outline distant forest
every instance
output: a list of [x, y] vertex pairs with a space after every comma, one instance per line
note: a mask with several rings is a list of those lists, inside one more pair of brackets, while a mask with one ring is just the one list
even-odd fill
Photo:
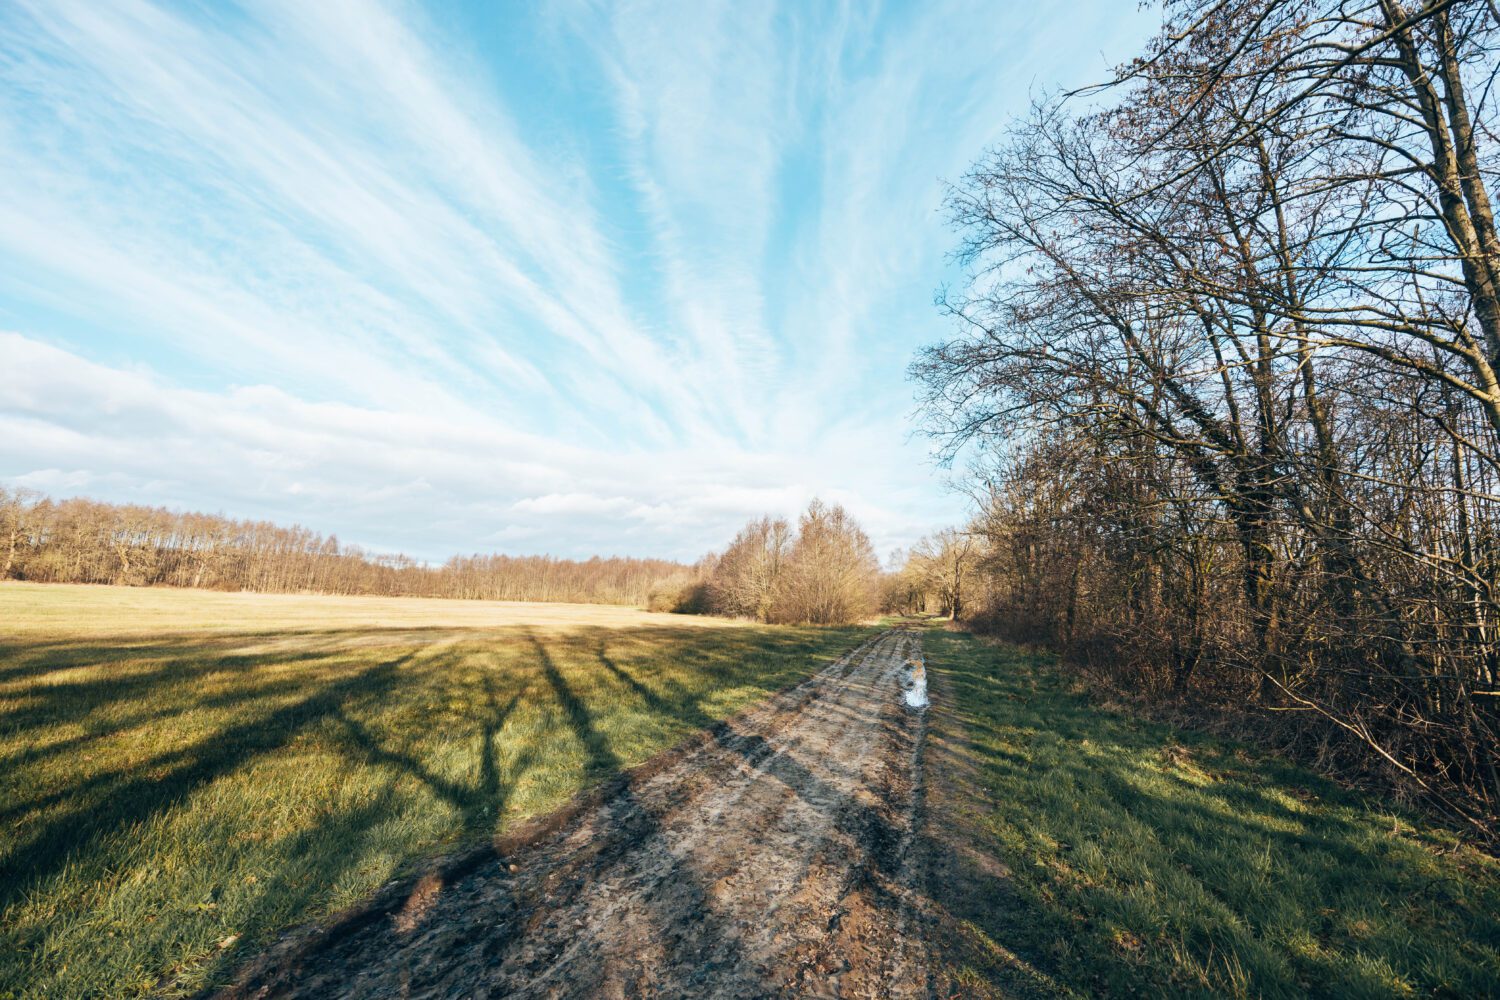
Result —
[[52, 500], [28, 490], [0, 488], [0, 579], [144, 586], [172, 586], [232, 590], [591, 603], [647, 606], [654, 594], [678, 592], [701, 575], [694, 567], [666, 560], [598, 557], [580, 561], [543, 556], [470, 555], [452, 557], [440, 566], [427, 565], [404, 555], [376, 555], [305, 528], [137, 505], [119, 505], [84, 499]]

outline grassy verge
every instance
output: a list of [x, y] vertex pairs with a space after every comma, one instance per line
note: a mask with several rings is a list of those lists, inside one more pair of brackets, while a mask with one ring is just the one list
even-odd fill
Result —
[[1465, 997], [1500, 996], [1500, 863], [1459, 843], [1456, 837], [1345, 791], [1312, 774], [1243, 746], [1105, 711], [1070, 693], [1051, 662], [953, 632], [932, 632], [925, 645], [937, 691], [930, 747], [937, 846], [932, 892], [949, 928], [945, 977], [959, 995]]
[[281, 928], [349, 906], [424, 856], [492, 835], [525, 817], [550, 811], [576, 792], [803, 676], [869, 631], [640, 624], [630, 628], [588, 626], [585, 617], [567, 625], [429, 629], [383, 628], [356, 620], [322, 630], [276, 628], [261, 620], [255, 632], [208, 631], [105, 638], [96, 619], [79, 635], [29, 633], [0, 647], [0, 996], [129, 996], [160, 989], [178, 993], [212, 981]]

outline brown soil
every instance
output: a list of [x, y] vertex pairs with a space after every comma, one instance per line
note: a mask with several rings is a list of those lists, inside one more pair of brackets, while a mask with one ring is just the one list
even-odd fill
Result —
[[904, 707], [901, 687], [906, 659], [919, 653], [920, 633], [896, 628], [861, 646], [802, 684], [705, 734], [694, 744], [669, 753], [492, 850], [459, 859], [420, 879], [394, 888], [333, 926], [294, 934], [246, 970], [224, 997], [927, 997], [934, 991], [925, 937], [924, 857], [918, 838], [922, 815], [925, 714]]

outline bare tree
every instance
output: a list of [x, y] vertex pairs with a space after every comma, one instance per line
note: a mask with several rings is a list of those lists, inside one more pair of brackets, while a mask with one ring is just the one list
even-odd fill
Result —
[[799, 519], [798, 531], [788, 562], [785, 590], [775, 610], [775, 620], [819, 624], [838, 624], [859, 621], [873, 612], [876, 602], [875, 584], [879, 573], [879, 562], [868, 536], [843, 507], [813, 500]]
[[953, 621], [965, 612], [965, 600], [978, 552], [974, 535], [967, 530], [949, 528], [923, 538], [913, 547], [907, 564], [920, 579], [922, 589], [936, 597], [939, 607]]
[[720, 558], [712, 578], [712, 600], [715, 607], [725, 614], [752, 618], [761, 622], [770, 621], [784, 583], [784, 574], [791, 547], [791, 528], [786, 520], [767, 516], [751, 522], [740, 531]]

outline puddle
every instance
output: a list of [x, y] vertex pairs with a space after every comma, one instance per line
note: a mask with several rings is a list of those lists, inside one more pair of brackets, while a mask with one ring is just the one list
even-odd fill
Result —
[[925, 709], [929, 704], [925, 667], [922, 661], [914, 658], [907, 661], [903, 674], [904, 699], [907, 706], [914, 709]]

